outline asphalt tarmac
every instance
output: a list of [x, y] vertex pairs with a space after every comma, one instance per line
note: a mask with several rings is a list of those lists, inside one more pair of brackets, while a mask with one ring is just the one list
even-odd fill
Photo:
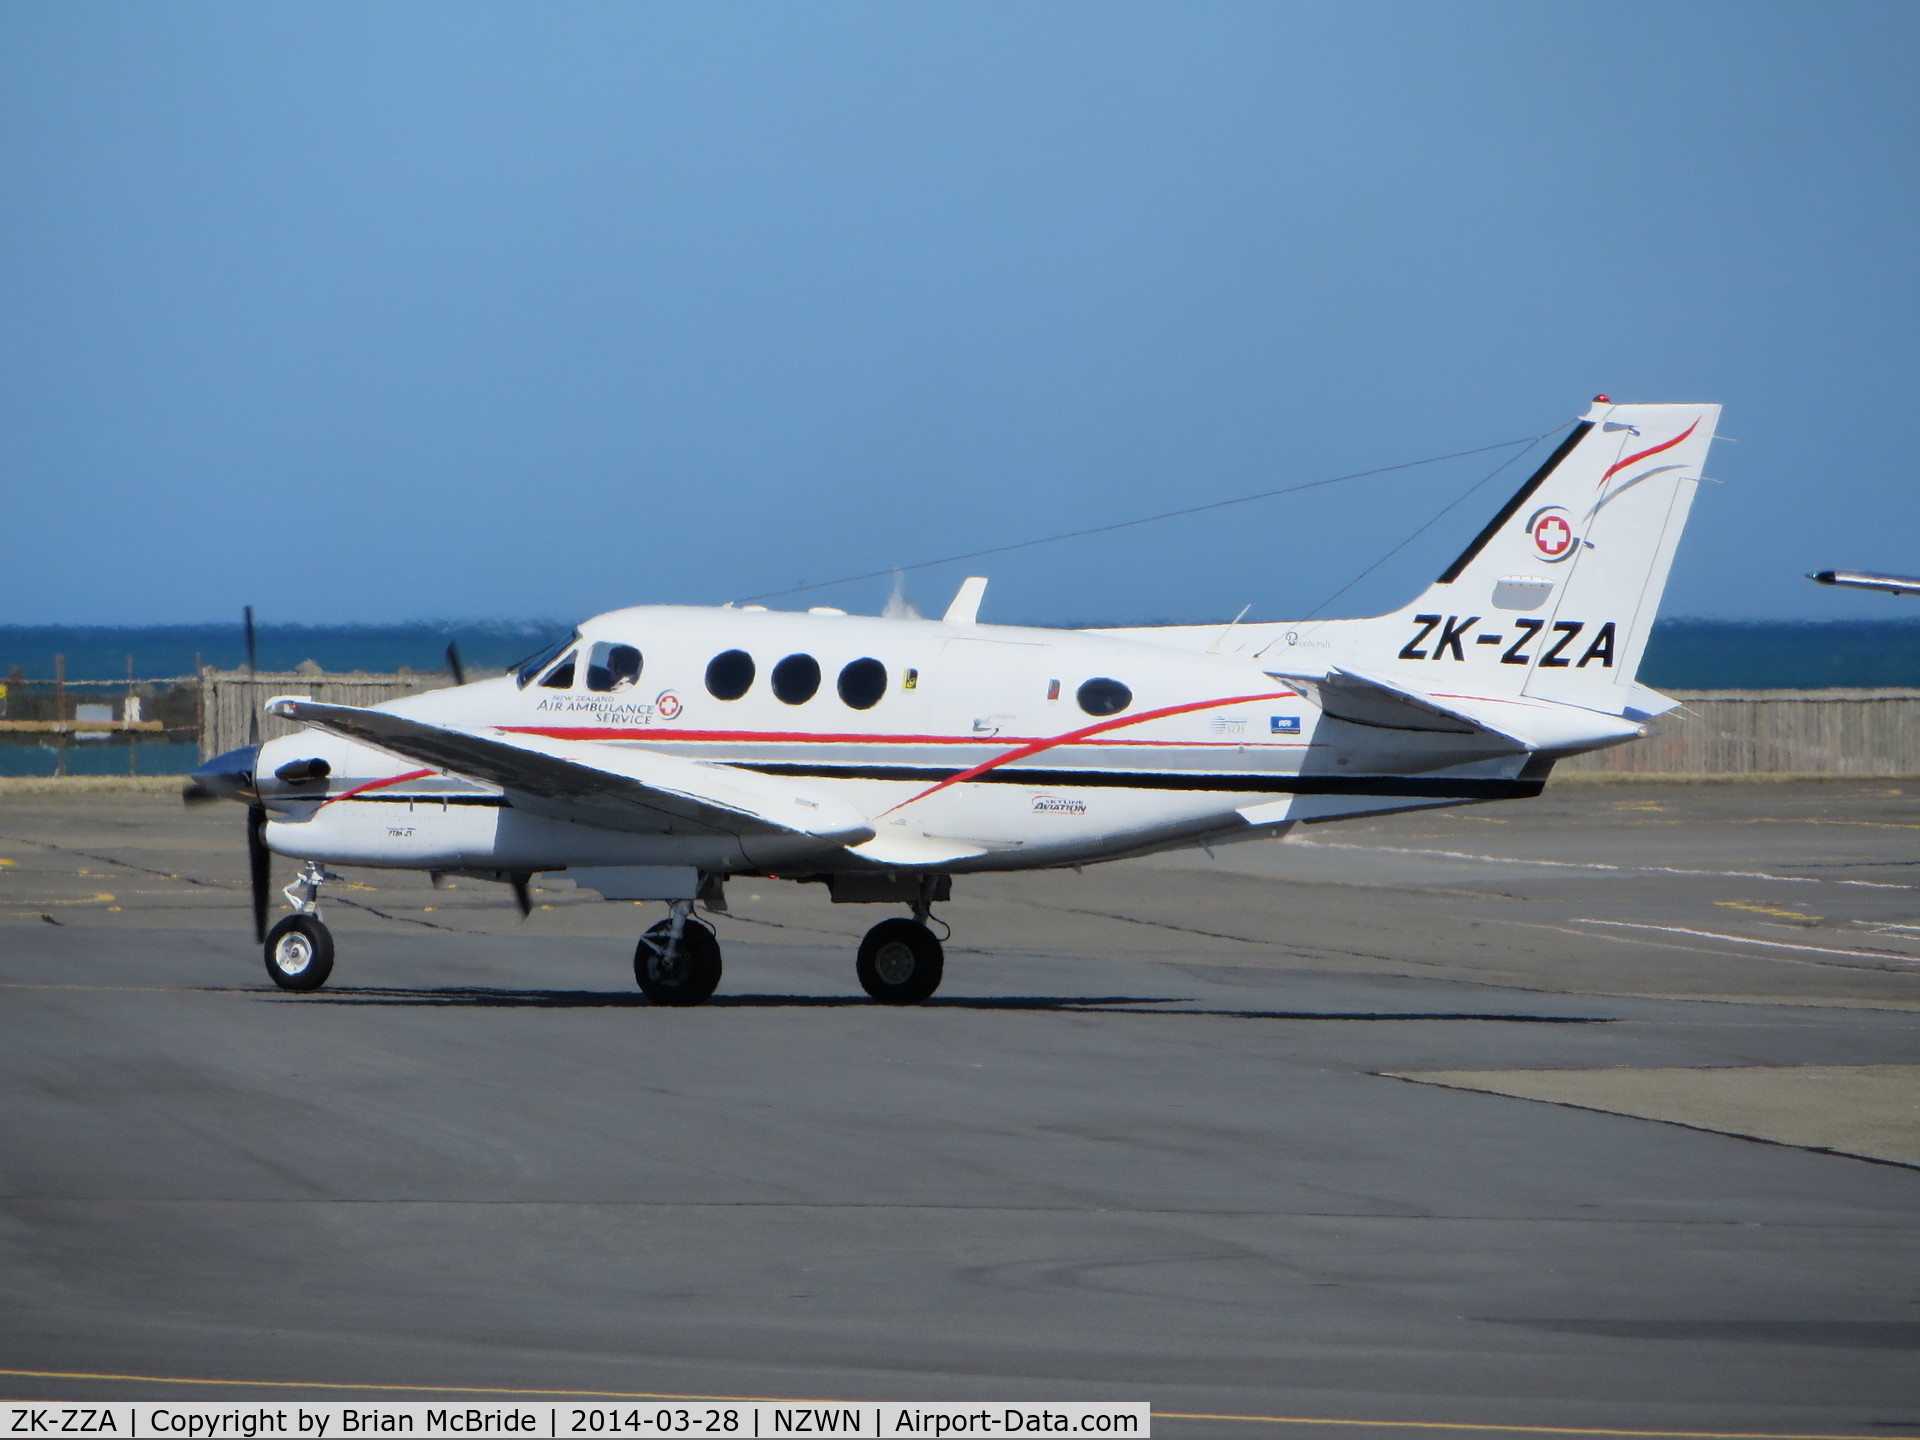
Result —
[[294, 1395], [417, 1398], [481, 1389], [875, 1399], [1150, 1399], [1159, 1435], [1209, 1435], [1409, 1432], [1405, 1422], [1709, 1433], [1920, 1435], [1920, 1170], [1900, 1162], [1920, 1114], [1920, 791], [1883, 783], [1552, 788], [1541, 800], [1319, 827], [1299, 837], [1072, 872], [957, 881], [945, 987], [919, 1010], [869, 1004], [852, 977], [852, 941], [890, 908], [831, 906], [818, 886], [732, 884], [721, 995], [698, 1011], [652, 1009], [631, 986], [632, 940], [662, 908], [604, 903], [554, 883], [522, 923], [500, 887], [355, 872], [329, 909], [341, 956], [327, 990], [289, 997], [268, 985], [248, 930], [241, 811], [147, 796], [0, 796], [0, 1396], [237, 1399]]

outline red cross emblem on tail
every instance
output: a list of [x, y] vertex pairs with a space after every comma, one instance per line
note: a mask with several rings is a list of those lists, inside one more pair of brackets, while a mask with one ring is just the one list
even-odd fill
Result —
[[1540, 509], [1528, 520], [1528, 529], [1539, 557], [1549, 562], [1564, 560], [1575, 548], [1576, 538], [1566, 511], [1557, 506]]

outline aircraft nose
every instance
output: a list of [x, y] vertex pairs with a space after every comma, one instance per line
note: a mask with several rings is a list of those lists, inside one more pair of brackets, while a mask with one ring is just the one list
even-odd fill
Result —
[[253, 802], [257, 800], [254, 782], [254, 772], [260, 747], [256, 745], [237, 748], [212, 758], [191, 773], [182, 797], [189, 804], [219, 799]]

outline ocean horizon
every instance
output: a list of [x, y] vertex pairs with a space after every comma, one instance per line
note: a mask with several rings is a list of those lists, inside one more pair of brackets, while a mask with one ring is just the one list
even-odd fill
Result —
[[[1682, 690], [1920, 687], [1920, 615], [1911, 620], [1751, 621], [1675, 618], [1656, 621], [1639, 678], [1655, 688]], [[456, 643], [468, 672], [499, 672], [570, 631], [570, 621], [421, 621], [387, 624], [261, 624], [258, 629], [259, 666], [265, 670], [291, 670], [309, 659], [327, 671], [443, 671], [447, 645]], [[176, 625], [0, 625], [0, 680], [14, 673], [31, 682], [53, 679], [56, 656], [62, 656], [69, 681], [124, 681], [130, 654], [139, 680], [179, 678], [193, 674], [197, 662], [231, 670], [245, 663], [241, 625], [230, 622]], [[1104, 619], [1084, 622], [1086, 626], [1193, 622]]]

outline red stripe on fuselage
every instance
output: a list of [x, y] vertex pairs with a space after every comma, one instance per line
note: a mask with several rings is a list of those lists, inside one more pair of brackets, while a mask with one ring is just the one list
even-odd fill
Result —
[[[813, 743], [899, 745], [994, 745], [1047, 743], [1044, 737], [993, 735], [924, 736], [815, 734], [790, 732], [694, 731], [665, 727], [497, 727], [505, 732], [530, 734], [560, 740], [612, 742], [679, 743]], [[1249, 741], [1174, 741], [1134, 740], [1087, 740], [1075, 743], [1088, 746], [1187, 748], [1243, 748]]]
[[785, 732], [680, 729], [670, 724], [638, 727], [497, 726], [503, 733], [522, 733], [563, 740], [659, 740], [692, 741], [854, 743], [909, 744], [996, 743], [996, 737], [936, 735], [888, 735], [841, 733]]
[[322, 806], [342, 800], [370, 791], [434, 775], [436, 771], [432, 769], [420, 769], [384, 779], [367, 782], [329, 797], [322, 802]]
[[1056, 747], [1083, 742], [1087, 737], [1111, 730], [1207, 708], [1273, 699], [1295, 698], [1295, 692], [1273, 692], [1193, 702], [1100, 722], [1048, 739], [1033, 740], [937, 783], [882, 813], [888, 814], [956, 784], [962, 783], [1007, 764]]
[[1649, 448], [1619, 461], [1606, 471], [1600, 483], [1602, 487], [1617, 472], [1640, 461], [1675, 447], [1689, 437], [1697, 427], [1700, 416], [1681, 434], [1668, 441]]

